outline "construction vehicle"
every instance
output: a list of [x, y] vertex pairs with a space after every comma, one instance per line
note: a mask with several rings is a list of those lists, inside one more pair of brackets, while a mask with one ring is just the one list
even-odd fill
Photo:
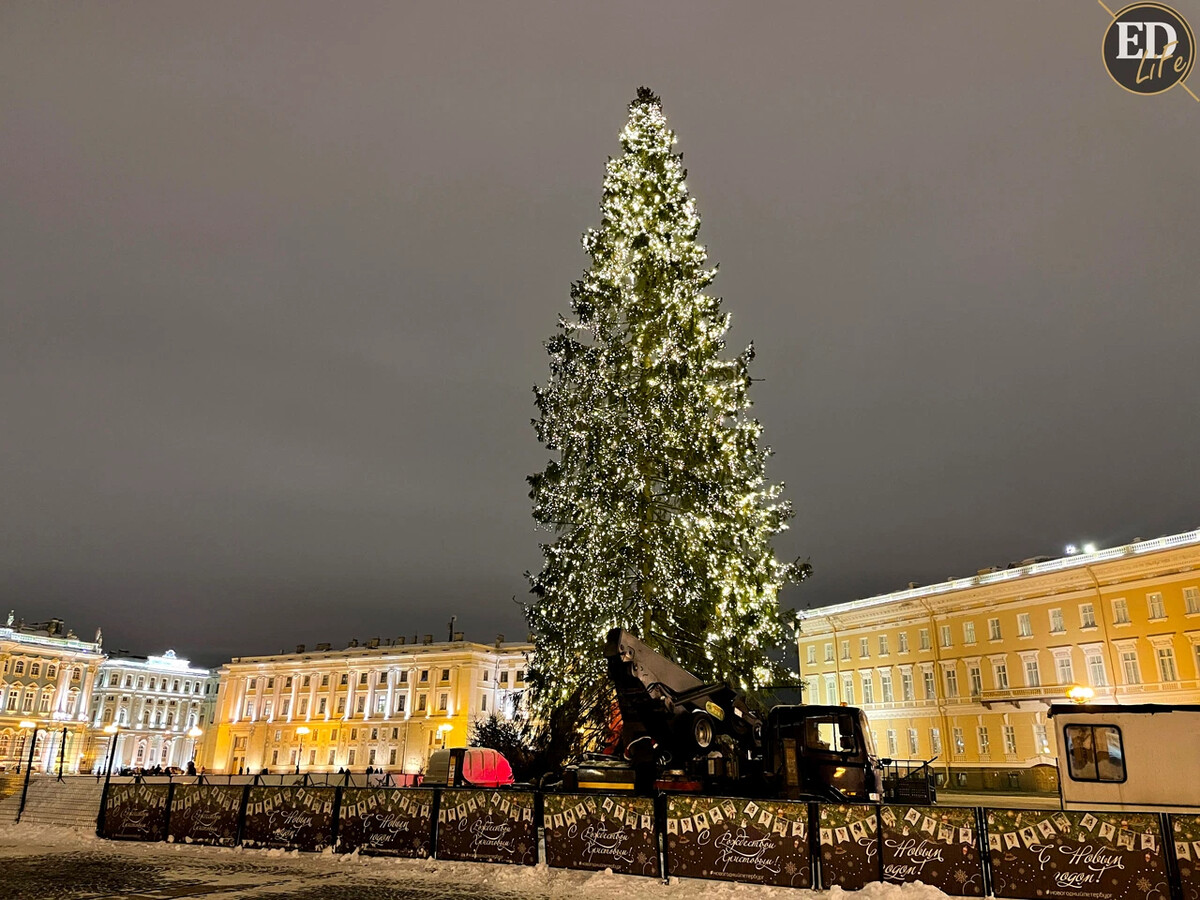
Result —
[[591, 754], [563, 771], [563, 790], [628, 790], [644, 794], [660, 791], [680, 791], [839, 802], [880, 802], [883, 798], [883, 768], [892, 761], [877, 758], [865, 712], [852, 706], [784, 705], [773, 707], [764, 719], [747, 705], [745, 698], [726, 683], [706, 684], [631, 634], [619, 628], [608, 632], [605, 649], [608, 676], [614, 685], [622, 722], [621, 755]]

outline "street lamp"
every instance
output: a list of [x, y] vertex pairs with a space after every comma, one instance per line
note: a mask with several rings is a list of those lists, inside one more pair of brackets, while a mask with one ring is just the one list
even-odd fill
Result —
[[300, 737], [295, 770], [295, 774], [300, 774], [300, 770], [303, 754], [303, 744], [304, 736], [310, 733], [310, 729], [304, 725], [297, 727], [295, 733]]
[[193, 724], [184, 734], [191, 740], [190, 757], [189, 762], [194, 770], [194, 763], [196, 756], [196, 741], [202, 736], [203, 732], [197, 725]]
[[27, 794], [36, 745], [37, 733], [41, 727], [33, 720], [22, 720], [19, 724], [19, 728], [26, 731], [31, 731], [29, 752], [26, 766], [26, 770], [20, 803], [16, 819], [19, 822], [26, 804]]
[[102, 729], [104, 733], [110, 736], [110, 744], [106, 769], [106, 776], [111, 772], [114, 762], [117, 745], [117, 735], [119, 731], [119, 726], [115, 723], [111, 723]]
[[1094, 696], [1094, 690], [1088, 686], [1075, 685], [1067, 692], [1067, 696], [1076, 703], [1081, 705], [1090, 702]]
[[446, 736], [448, 732], [452, 730], [453, 726], [447, 723], [443, 723], [438, 726], [437, 733], [441, 740], [441, 748], [445, 750], [446, 744]]

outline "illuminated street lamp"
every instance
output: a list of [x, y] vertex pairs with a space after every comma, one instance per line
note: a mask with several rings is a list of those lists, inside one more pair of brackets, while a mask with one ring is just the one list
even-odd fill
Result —
[[447, 733], [452, 730], [453, 726], [447, 723], [443, 723], [438, 726], [437, 733], [441, 740], [441, 748], [444, 749], [446, 748]]
[[1067, 696], [1074, 702], [1081, 705], [1090, 702], [1094, 696], [1094, 690], [1088, 686], [1075, 685], [1067, 692]]
[[306, 725], [302, 725], [297, 728], [295, 733], [300, 737], [295, 770], [295, 774], [300, 774], [300, 770], [303, 754], [303, 745], [304, 737], [310, 733], [310, 729]]
[[22, 720], [19, 724], [20, 729], [31, 732], [30, 739], [30, 748], [26, 766], [26, 770], [20, 803], [16, 819], [18, 824], [25, 807], [30, 777], [33, 766], [37, 734], [41, 727], [33, 720]]

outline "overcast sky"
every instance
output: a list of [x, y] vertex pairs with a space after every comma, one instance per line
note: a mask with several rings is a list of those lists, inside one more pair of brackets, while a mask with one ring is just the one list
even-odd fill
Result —
[[[1200, 105], [1179, 90], [1148, 99], [1121, 91], [1101, 67], [1105, 12], [1094, 2], [587, 3], [288, 3], [4, 3], [0, 26], [0, 603], [30, 621], [62, 616], [84, 637], [103, 626], [106, 647], [153, 653], [170, 647], [205, 663], [307, 643], [446, 632], [450, 614], [469, 638], [523, 637], [524, 571], [541, 564], [524, 478], [548, 458], [533, 436], [531, 387], [549, 374], [543, 346], [587, 262], [578, 236], [597, 222], [603, 169], [640, 83], [658, 91], [685, 158], [736, 347], [756, 341], [754, 407], [798, 515], [776, 551], [810, 559], [816, 576], [784, 597], [793, 607], [838, 602], [1061, 550], [1071, 540], [1114, 544], [1200, 526], [1197, 450], [1200, 445]], [[1200, 0], [1175, 3], [1200, 28]]]

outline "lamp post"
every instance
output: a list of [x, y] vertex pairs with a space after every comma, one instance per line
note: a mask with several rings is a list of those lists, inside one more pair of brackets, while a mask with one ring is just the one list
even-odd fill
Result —
[[441, 740], [441, 749], [446, 749], [446, 736], [448, 732], [452, 730], [453, 726], [448, 723], [443, 723], [438, 726], [437, 733]]
[[190, 757], [189, 762], [194, 763], [196, 756], [196, 741], [203, 735], [203, 731], [197, 725], [193, 724], [185, 734], [191, 740]]
[[303, 755], [304, 737], [310, 733], [310, 729], [304, 725], [297, 727], [295, 732], [299, 739], [299, 744], [295, 769], [295, 774], [300, 774], [301, 765]]
[[31, 732], [29, 753], [26, 765], [26, 772], [16, 822], [19, 822], [25, 808], [30, 777], [33, 765], [37, 734], [40, 729], [39, 725], [31, 720], [22, 720], [18, 726], [23, 730]]
[[106, 785], [108, 781], [114, 764], [115, 755], [118, 741], [117, 737], [119, 730], [119, 726], [115, 723], [111, 723], [102, 729], [104, 733], [110, 736], [110, 744], [106, 768]]

